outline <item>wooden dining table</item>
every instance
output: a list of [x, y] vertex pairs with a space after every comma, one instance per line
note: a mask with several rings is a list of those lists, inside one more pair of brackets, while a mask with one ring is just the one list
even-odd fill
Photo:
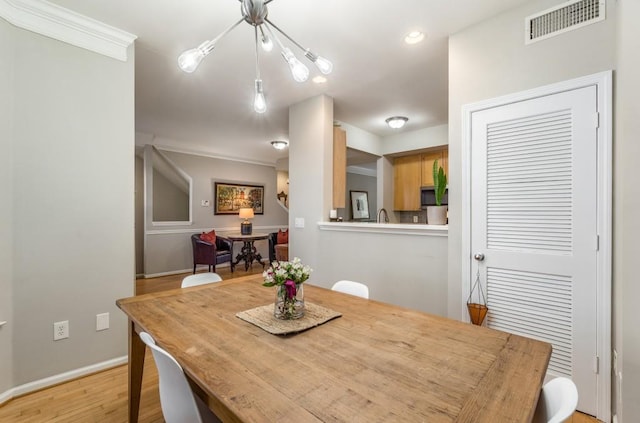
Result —
[[145, 351], [138, 332], [146, 331], [180, 363], [198, 395], [202, 396], [216, 415], [224, 422], [531, 422], [551, 353], [551, 346], [543, 342], [377, 301], [365, 299], [305, 284], [305, 301], [339, 312], [342, 316], [305, 331], [284, 336], [274, 335], [237, 317], [237, 313], [274, 302], [274, 288], [263, 287], [260, 274], [213, 284], [144, 295], [118, 300], [117, 304], [129, 319], [129, 422], [137, 422]]

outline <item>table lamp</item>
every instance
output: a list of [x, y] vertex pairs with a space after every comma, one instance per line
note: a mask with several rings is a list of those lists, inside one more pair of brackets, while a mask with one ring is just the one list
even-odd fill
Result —
[[239, 218], [244, 219], [244, 220], [241, 224], [241, 235], [251, 235], [252, 231], [252, 223], [248, 219], [254, 218], [254, 213], [253, 208], [239, 208]]

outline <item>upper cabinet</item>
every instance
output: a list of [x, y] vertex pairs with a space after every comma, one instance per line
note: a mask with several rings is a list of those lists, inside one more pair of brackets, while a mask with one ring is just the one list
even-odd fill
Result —
[[333, 127], [333, 202], [333, 209], [345, 208], [346, 188], [346, 131], [338, 127]]
[[420, 210], [421, 167], [421, 155], [413, 155], [394, 158], [394, 210], [399, 211], [411, 211]]
[[434, 186], [433, 175], [433, 163], [438, 159], [439, 166], [443, 167], [446, 174], [448, 173], [448, 147], [424, 153], [398, 157], [394, 159], [394, 211], [417, 211], [421, 210], [420, 197], [421, 186]]
[[439, 150], [426, 153], [421, 155], [421, 162], [422, 166], [421, 183], [422, 186], [434, 186], [433, 173], [433, 165], [437, 159], [439, 167], [443, 167], [444, 173], [448, 175], [448, 149]]

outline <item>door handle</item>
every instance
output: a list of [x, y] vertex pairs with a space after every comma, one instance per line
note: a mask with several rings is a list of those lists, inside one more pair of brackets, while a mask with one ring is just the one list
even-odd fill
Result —
[[474, 255], [474, 259], [478, 261], [483, 261], [485, 257], [483, 253], [477, 253]]

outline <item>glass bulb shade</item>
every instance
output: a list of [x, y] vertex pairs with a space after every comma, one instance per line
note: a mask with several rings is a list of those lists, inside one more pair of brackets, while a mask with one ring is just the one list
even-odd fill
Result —
[[263, 36], [262, 37], [261, 44], [262, 48], [265, 52], [269, 52], [272, 51], [273, 47], [273, 43], [270, 38], [269, 38], [265, 35]]
[[288, 142], [281, 140], [274, 140], [276, 141], [271, 141], [272, 146], [276, 149], [281, 150], [287, 147], [288, 146]]
[[255, 112], [260, 113], [265, 113], [267, 108], [266, 105], [266, 100], [263, 93], [262, 84], [262, 80], [255, 80], [255, 87], [254, 108]]
[[389, 127], [396, 129], [402, 128], [408, 120], [408, 118], [401, 116], [394, 116], [396, 117], [391, 117], [385, 120]]
[[318, 56], [315, 62], [316, 67], [324, 74], [329, 74], [332, 72], [333, 66], [331, 62], [327, 59], [322, 57], [323, 56]]
[[254, 212], [253, 208], [240, 208], [239, 211], [239, 218], [244, 219], [249, 219], [254, 218]]
[[188, 73], [194, 72], [197, 68], [202, 60], [205, 56], [204, 52], [199, 48], [195, 48], [188, 50], [181, 54], [178, 59], [178, 64], [180, 68], [184, 71]]
[[292, 75], [295, 81], [300, 82], [304, 82], [308, 79], [309, 73], [309, 69], [301, 62], [297, 59], [290, 49], [286, 48], [282, 50], [282, 55], [289, 65]]

